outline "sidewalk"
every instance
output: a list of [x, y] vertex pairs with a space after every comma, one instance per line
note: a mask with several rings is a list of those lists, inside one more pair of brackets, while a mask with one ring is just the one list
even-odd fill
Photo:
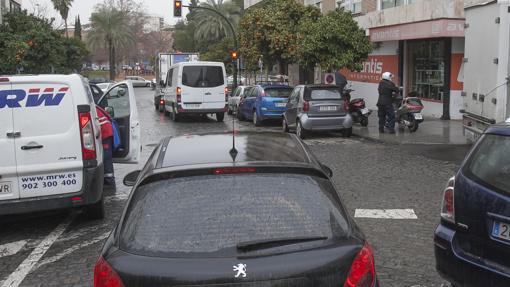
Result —
[[436, 144], [459, 145], [464, 145], [469, 144], [463, 134], [463, 126], [461, 120], [455, 120], [445, 121], [433, 118], [427, 118], [420, 124], [419, 128], [415, 133], [410, 133], [406, 127], [405, 131], [401, 131], [396, 127], [396, 134], [390, 134], [388, 133], [380, 134], [378, 130], [378, 122], [377, 111], [373, 111], [373, 112], [369, 119], [369, 123], [368, 127], [363, 127], [358, 124], [354, 124], [353, 130], [353, 134], [360, 137], [384, 143], [399, 144], [419, 144], [432, 145]]

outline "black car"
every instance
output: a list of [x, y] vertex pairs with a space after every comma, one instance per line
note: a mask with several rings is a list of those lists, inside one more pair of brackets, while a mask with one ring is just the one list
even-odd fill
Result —
[[441, 214], [441, 221], [435, 232], [434, 242], [435, 246], [436, 268], [441, 275], [455, 286], [477, 286], [506, 287], [510, 286], [510, 122], [502, 124], [495, 125], [488, 128], [471, 151], [455, 176], [450, 179], [444, 192]]
[[120, 221], [106, 242], [94, 271], [94, 286], [155, 286], [326, 286], [369, 287], [378, 286], [372, 250], [362, 233], [348, 214], [330, 179], [331, 170], [317, 161], [308, 149], [295, 135], [267, 133], [240, 133], [235, 136], [237, 154], [232, 149], [232, 134], [189, 135], [167, 138], [156, 148], [142, 171], [130, 173], [124, 180], [125, 184], [134, 186]]

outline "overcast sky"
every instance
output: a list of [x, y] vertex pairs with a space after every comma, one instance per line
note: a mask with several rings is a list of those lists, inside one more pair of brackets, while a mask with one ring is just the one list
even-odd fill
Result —
[[[145, 11], [149, 14], [157, 16], [164, 17], [167, 24], [174, 24], [176, 21], [173, 16], [173, 0], [139, 0], [143, 3]], [[102, 0], [74, 0], [69, 14], [68, 21], [70, 25], [74, 24], [75, 17], [79, 15], [81, 20], [82, 24], [90, 22], [88, 21], [95, 5], [104, 1]], [[22, 0], [22, 4], [23, 8], [40, 16], [53, 17], [57, 18], [57, 25], [62, 21], [59, 15], [53, 8], [51, 0]], [[186, 5], [189, 1], [183, 1]]]

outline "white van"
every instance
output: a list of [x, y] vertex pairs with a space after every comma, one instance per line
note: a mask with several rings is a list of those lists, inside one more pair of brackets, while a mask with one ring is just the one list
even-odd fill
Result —
[[165, 114], [169, 115], [174, 121], [178, 121], [182, 114], [199, 114], [203, 115], [210, 114], [216, 114], [217, 121], [223, 121], [226, 110], [226, 87], [227, 81], [225, 67], [223, 63], [219, 62], [199, 62], [183, 62], [172, 65], [168, 71], [166, 80], [163, 89], [165, 105]]
[[[65, 208], [84, 207], [90, 218], [98, 219], [104, 217], [103, 196], [103, 152], [100, 130], [95, 105], [88, 81], [78, 75], [37, 75], [33, 76], [0, 76], [0, 153], [3, 157], [0, 161], [0, 215], [6, 215]], [[108, 102], [109, 109], [113, 111], [120, 127], [122, 143], [115, 155], [120, 161], [137, 162], [140, 151], [140, 130], [135, 102], [134, 90], [129, 81], [115, 84], [103, 97], [103, 102]]]

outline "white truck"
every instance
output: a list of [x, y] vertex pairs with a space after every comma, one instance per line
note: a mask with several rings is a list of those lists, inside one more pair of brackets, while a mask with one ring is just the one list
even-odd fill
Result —
[[476, 4], [471, 4], [465, 8], [466, 23], [465, 36], [464, 81], [463, 104], [463, 117], [464, 133], [467, 139], [474, 142], [490, 124], [502, 122], [510, 117], [510, 23], [510, 1], [506, 0], [490, 1], [480, 1]]
[[166, 82], [167, 75], [169, 68], [173, 65], [177, 63], [184, 62], [194, 62], [199, 60], [199, 53], [159, 53], [156, 60], [156, 86], [154, 96], [154, 103], [155, 109], [161, 112], [165, 111], [164, 110], [164, 103], [162, 99], [162, 83]]

